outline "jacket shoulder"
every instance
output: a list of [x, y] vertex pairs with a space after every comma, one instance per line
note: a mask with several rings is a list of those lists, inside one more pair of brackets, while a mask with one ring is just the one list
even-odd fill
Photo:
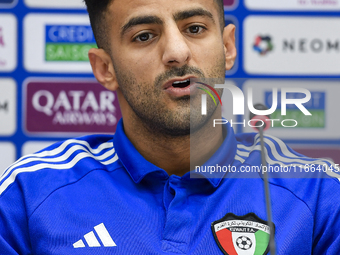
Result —
[[107, 135], [91, 135], [56, 143], [36, 153], [24, 156], [6, 169], [0, 178], [0, 200], [9, 192], [13, 192], [8, 196], [19, 193], [26, 201], [33, 208], [54, 191], [64, 186], [77, 181], [90, 172], [99, 169], [108, 171], [112, 171], [117, 167], [118, 157], [113, 144], [113, 136]]

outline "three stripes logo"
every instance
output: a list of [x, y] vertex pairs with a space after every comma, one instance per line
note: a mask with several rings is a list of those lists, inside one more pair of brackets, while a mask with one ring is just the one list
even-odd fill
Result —
[[[113, 247], [117, 246], [113, 240], [112, 239], [104, 224], [102, 223], [94, 227], [94, 229], [102, 244], [102, 246], [99, 242], [94, 232], [95, 231], [92, 231], [84, 235], [84, 237], [85, 241], [89, 248], [90, 247], [103, 247], [101, 246], [108, 247]], [[75, 248], [85, 248], [86, 246], [83, 240], [81, 238], [80, 240], [74, 243], [73, 246]]]

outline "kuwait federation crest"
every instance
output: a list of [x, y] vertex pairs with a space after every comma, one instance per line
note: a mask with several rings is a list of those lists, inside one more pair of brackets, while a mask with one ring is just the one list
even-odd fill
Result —
[[269, 251], [269, 239], [271, 232], [274, 233], [270, 228], [267, 222], [262, 220], [253, 213], [248, 214], [244, 216], [237, 216], [231, 213], [229, 213], [221, 219], [212, 223], [212, 231], [214, 235], [215, 240], [222, 251], [226, 255], [266, 255]]

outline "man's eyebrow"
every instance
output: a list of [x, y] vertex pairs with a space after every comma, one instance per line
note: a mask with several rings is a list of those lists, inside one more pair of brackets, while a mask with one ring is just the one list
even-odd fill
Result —
[[194, 9], [188, 10], [177, 12], [179, 13], [174, 14], [174, 18], [176, 22], [179, 21], [183, 20], [188, 19], [195, 16], [205, 16], [211, 19], [214, 24], [215, 22], [215, 21], [211, 12], [202, 8], [198, 8]]
[[121, 29], [121, 36], [122, 36], [130, 29], [135, 26], [145, 24], [158, 24], [162, 25], [163, 23], [163, 22], [159, 17], [155, 16], [138, 16], [140, 17], [135, 17], [130, 19]]

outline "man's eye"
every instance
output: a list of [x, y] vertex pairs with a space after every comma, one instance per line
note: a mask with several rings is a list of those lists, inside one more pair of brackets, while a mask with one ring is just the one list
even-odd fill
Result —
[[199, 34], [202, 33], [205, 28], [201, 26], [195, 25], [194, 26], [190, 26], [188, 29], [189, 33], [195, 34]]
[[153, 35], [150, 33], [145, 33], [141, 34], [136, 37], [135, 37], [134, 41], [144, 42], [148, 41], [153, 38]]

